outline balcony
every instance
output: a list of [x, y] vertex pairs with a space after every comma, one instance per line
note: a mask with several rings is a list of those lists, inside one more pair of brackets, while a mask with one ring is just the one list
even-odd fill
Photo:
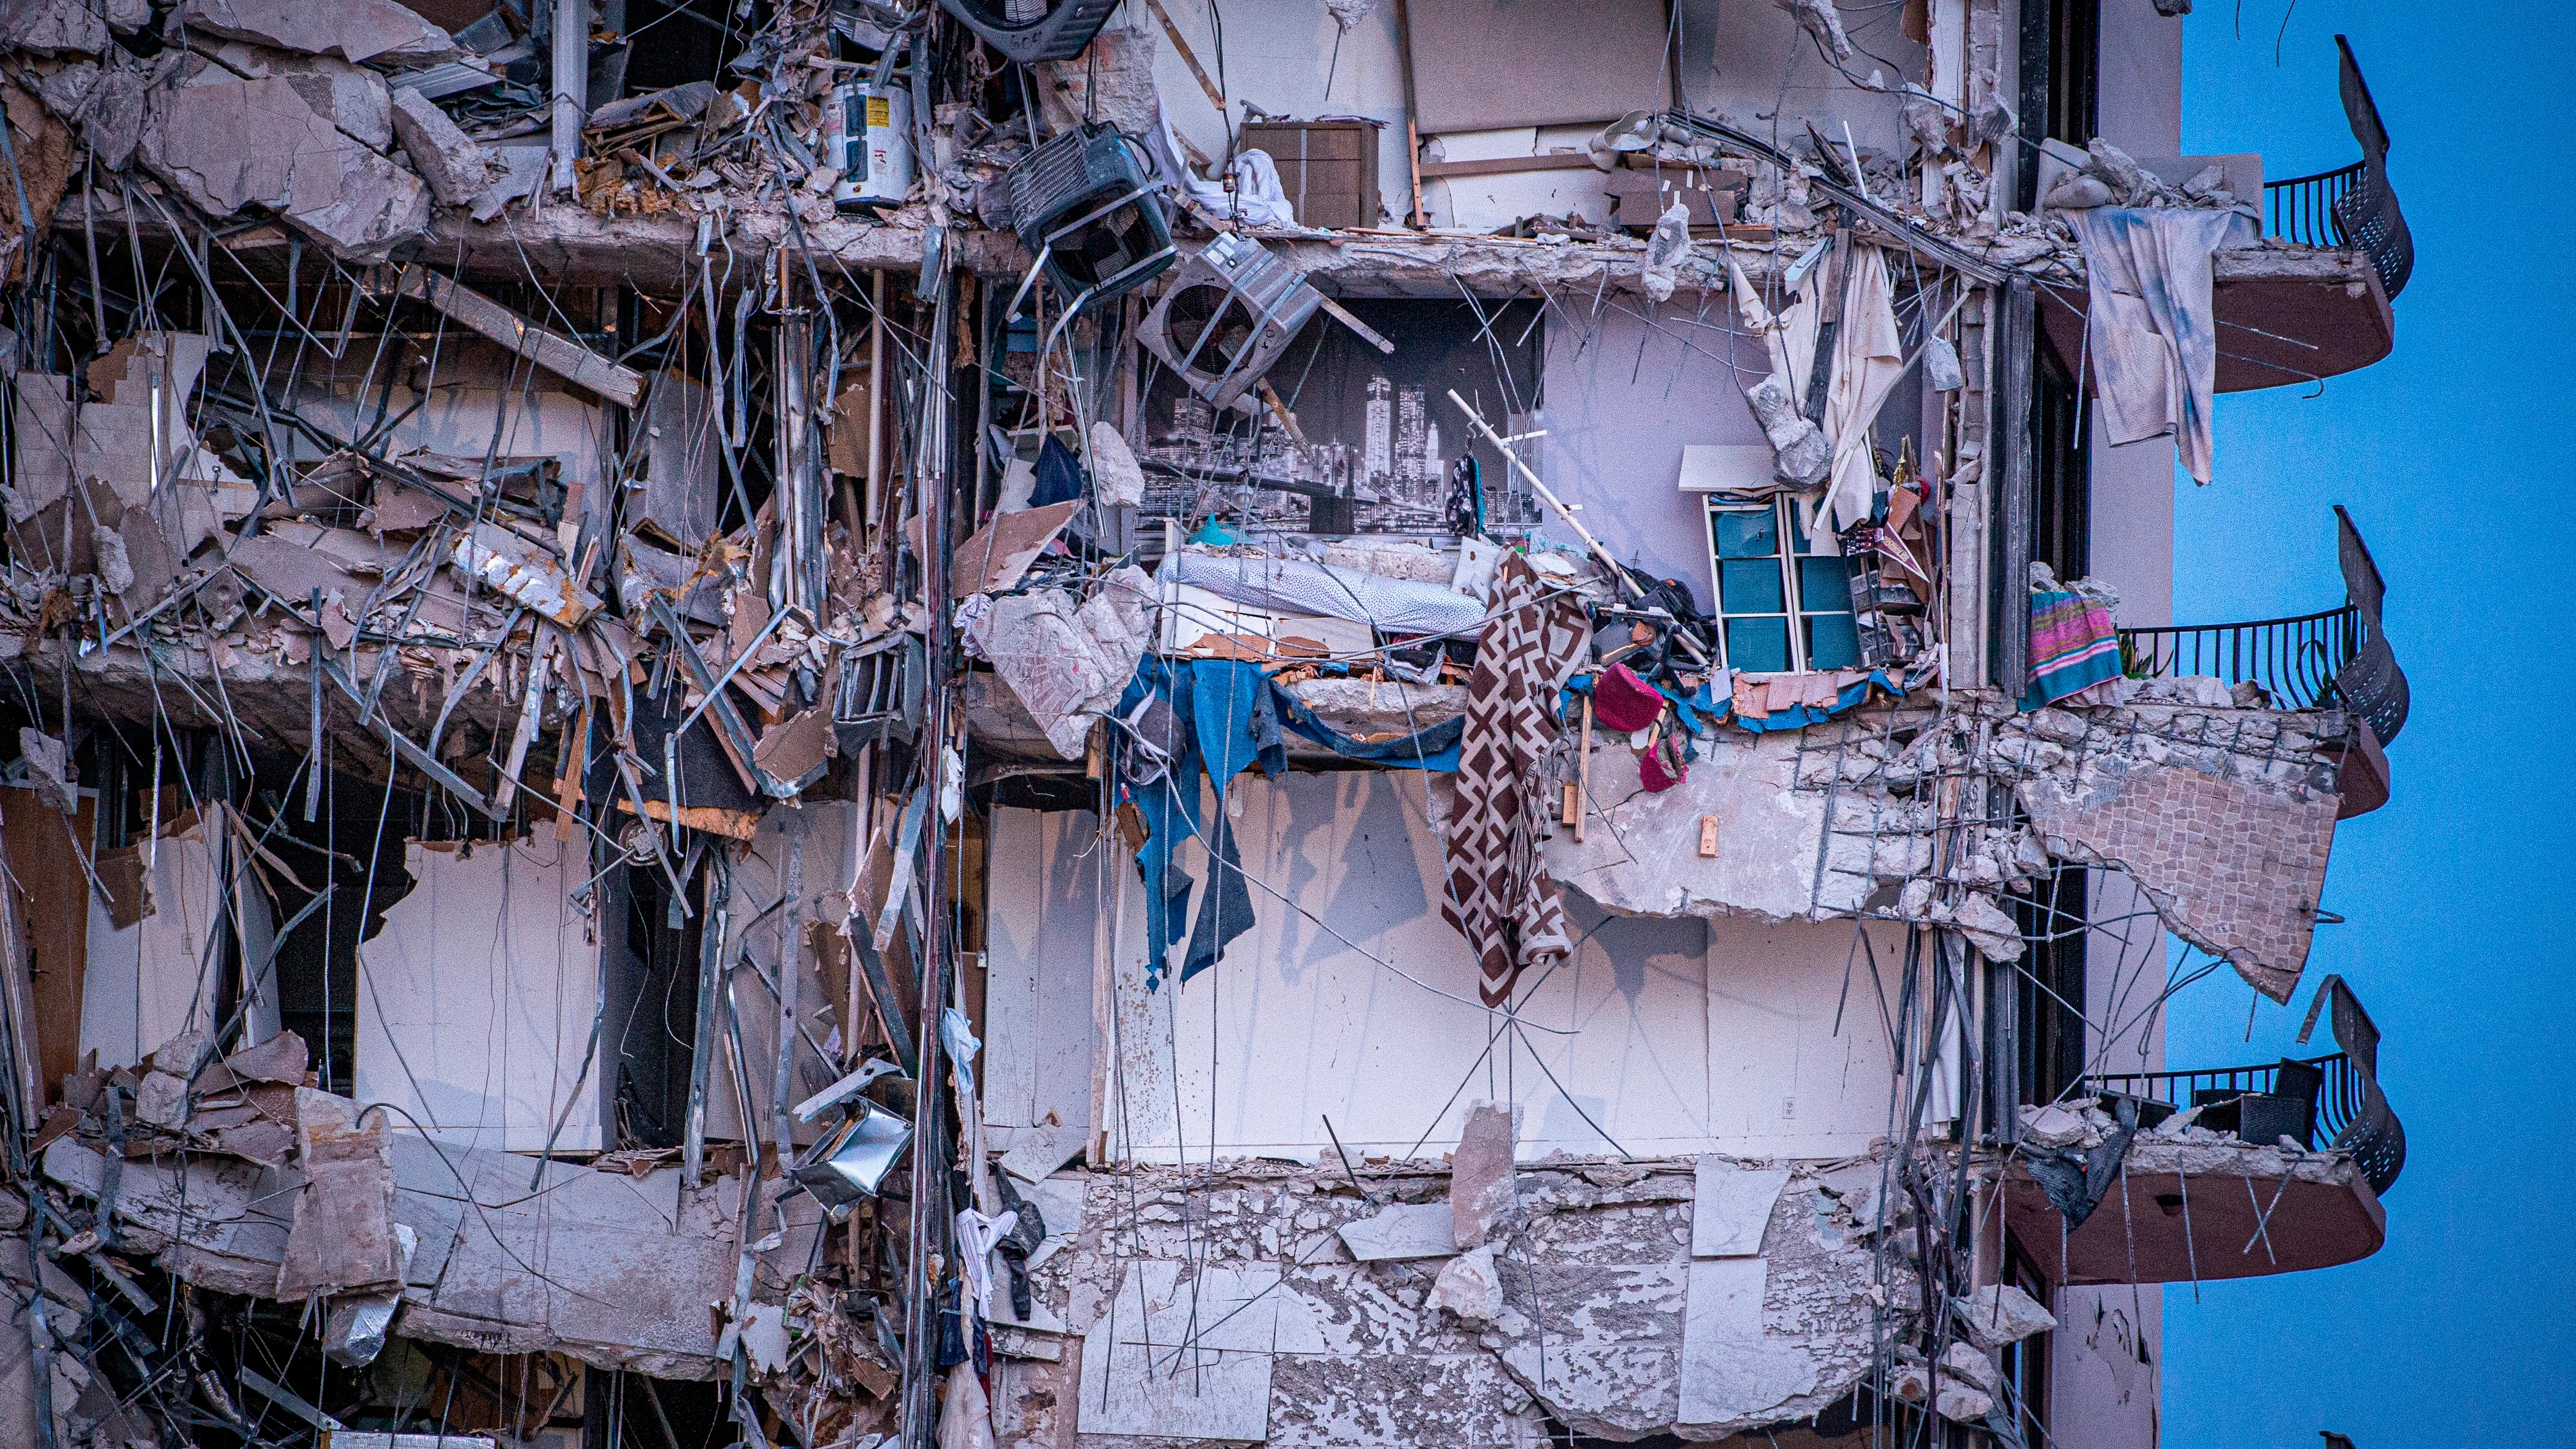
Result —
[[2338, 556], [2348, 594], [2339, 608], [2285, 618], [2211, 625], [2120, 629], [2119, 638], [2125, 672], [2131, 679], [2214, 678], [2226, 686], [2256, 685], [2272, 708], [2286, 710], [2346, 709], [2367, 726], [2346, 755], [2337, 783], [2343, 819], [2369, 812], [2387, 801], [2390, 777], [2383, 749], [2404, 727], [2410, 708], [2410, 687], [2380, 626], [2385, 584], [2349, 513], [2337, 504]]
[[[2213, 259], [2213, 310], [2219, 333], [2214, 387], [2221, 393], [2308, 383], [2358, 370], [2385, 357], [2394, 347], [2392, 302], [2408, 279], [2414, 261], [2411, 237], [2384, 169], [2389, 140], [2351, 50], [2339, 35], [2340, 90], [2347, 120], [2363, 156], [2336, 170], [2263, 184], [2265, 234], [2257, 243], [2219, 251]], [[2053, 345], [2069, 364], [2083, 356], [2085, 295], [2082, 288], [2043, 288], [2039, 312]], [[2259, 156], [2164, 158], [2154, 166], [2178, 178], [2216, 160], [2249, 196]]]
[[[2386, 1239], [2381, 1196], [2397, 1181], [2405, 1160], [2405, 1132], [2376, 1082], [2377, 1029], [2340, 976], [2321, 982], [2298, 1040], [2304, 1045], [2327, 1005], [2339, 1053], [2256, 1066], [2086, 1077], [2069, 1095], [2070, 1101], [2134, 1121], [2139, 1131], [2123, 1143], [2115, 1130], [2077, 1156], [2021, 1143], [2005, 1183], [2006, 1219], [2044, 1273], [2074, 1284], [2175, 1282], [2261, 1276], [2326, 1267], [2367, 1257]], [[2067, 1208], [2070, 1193], [2090, 1200]]]

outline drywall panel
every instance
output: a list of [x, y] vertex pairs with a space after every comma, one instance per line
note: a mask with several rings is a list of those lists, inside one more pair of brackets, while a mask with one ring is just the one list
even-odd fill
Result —
[[[432, 382], [421, 373], [405, 377], [386, 394], [381, 380], [362, 392], [363, 354], [354, 348], [346, 376], [310, 378], [296, 389], [296, 407], [329, 434], [349, 436], [373, 424], [382, 398], [386, 417], [401, 419], [391, 430], [390, 454], [424, 451], [450, 457], [481, 458], [488, 452], [511, 457], [553, 456], [560, 460], [563, 481], [596, 484], [603, 476], [601, 460], [609, 445], [604, 407], [570, 391], [562, 380], [542, 371], [528, 377], [529, 363], [508, 370], [513, 359], [495, 347], [450, 341]], [[425, 391], [413, 384], [430, 381]]]
[[1106, 868], [1119, 852], [1102, 846], [1093, 813], [996, 809], [991, 816], [987, 929], [982, 1112], [988, 1146], [1008, 1149], [1020, 1134], [1034, 1128], [1089, 1127], [1091, 1120], [1095, 1043], [1093, 960], [1108, 893], [1116, 887]]
[[475, 1149], [540, 1152], [553, 1132], [556, 1150], [589, 1151], [604, 1147], [597, 1092], [584, 1079], [598, 992], [599, 952], [588, 922], [566, 897], [589, 878], [583, 848], [541, 835], [515, 845], [410, 842], [404, 858], [414, 889], [385, 912], [382, 932], [359, 946], [354, 1088], [359, 1101], [392, 1103], [394, 1124]]
[[1672, 99], [1666, 55], [1668, 32], [1666, 6], [1659, 0], [1592, 0], [1575, 11], [1547, 0], [1412, 0], [1407, 9], [1418, 127], [1422, 133], [1608, 121], [1635, 109], [1664, 109]]
[[[1686, 583], [1703, 610], [1713, 606], [1702, 498], [1678, 489], [1682, 449], [1689, 444], [1767, 444], [1737, 382], [1753, 380], [1770, 368], [1764, 348], [1738, 330], [1731, 299], [1719, 294], [1653, 308], [1633, 294], [1607, 293], [1560, 298], [1547, 318], [1540, 426], [1547, 430], [1541, 467], [1550, 486], [1622, 561]], [[1552, 517], [1541, 530], [1559, 541], [1580, 545], [1572, 531]]]
[[[98, 1051], [101, 1066], [136, 1064], [181, 1030], [216, 1028], [225, 968], [237, 969], [214, 939], [223, 921], [228, 847], [222, 806], [211, 805], [185, 831], [136, 848], [149, 867], [149, 914], [121, 929], [96, 892], [88, 892], [87, 962], [82, 984], [80, 1049]], [[277, 994], [272, 988], [252, 996], [243, 1015], [243, 1041], [263, 1040], [277, 1029]], [[260, 897], [259, 949], [265, 951], [265, 897]], [[258, 886], [245, 882], [238, 887], [246, 898], [258, 895]], [[238, 962], [243, 942], [231, 946]]]
[[1898, 1009], [1903, 938], [1893, 927], [1872, 926], [1867, 947], [1852, 922], [1765, 924], [1741, 918], [1709, 921], [1709, 988], [1707, 994], [1711, 1129], [1722, 1150], [1742, 1156], [1820, 1158], [1865, 1152], [1874, 1137], [1887, 1136], [1893, 1076], [1887, 1025]]

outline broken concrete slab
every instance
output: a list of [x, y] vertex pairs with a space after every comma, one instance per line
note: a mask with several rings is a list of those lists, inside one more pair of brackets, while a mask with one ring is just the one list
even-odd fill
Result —
[[1273, 1364], [1279, 1353], [1323, 1353], [1326, 1346], [1311, 1309], [1294, 1288], [1282, 1285], [1278, 1265], [1202, 1265], [1186, 1278], [1182, 1262], [1154, 1258], [1130, 1265], [1113, 1300], [1084, 1335], [1078, 1425], [1081, 1433], [1152, 1435], [1159, 1438], [1257, 1441], [1267, 1438]]
[[101, 15], [81, 0], [12, 0], [0, 9], [0, 41], [9, 48], [40, 56], [71, 54], [97, 55], [110, 45], [108, 27]]
[[251, 206], [267, 207], [342, 261], [379, 261], [400, 244], [425, 234], [430, 220], [430, 196], [422, 182], [315, 109], [292, 78], [239, 79], [210, 66], [194, 83], [150, 93], [138, 151], [144, 165], [202, 211], [227, 218]]
[[[116, 1198], [116, 1216], [125, 1227], [120, 1234], [136, 1253], [150, 1254], [166, 1270], [204, 1288], [265, 1298], [274, 1294], [290, 1226], [291, 1203], [300, 1174], [228, 1159], [197, 1159], [186, 1170], [148, 1158], [123, 1163]], [[98, 1148], [71, 1136], [51, 1142], [41, 1158], [45, 1176], [74, 1193], [95, 1201], [102, 1188], [107, 1157]]]
[[1791, 1175], [1787, 1169], [1751, 1169], [1712, 1155], [1698, 1158], [1695, 1171], [1696, 1186], [1692, 1230], [1692, 1252], [1695, 1257], [1759, 1256], [1773, 1207]]
[[1814, 1392], [1819, 1380], [1816, 1362], [1803, 1341], [1765, 1334], [1762, 1310], [1769, 1264], [1761, 1257], [1694, 1260], [1691, 1264], [1689, 1300], [1685, 1312], [1677, 1422], [1683, 1425], [1742, 1425], [1758, 1421], [1793, 1399]]
[[1487, 1242], [1510, 1225], [1516, 1209], [1514, 1158], [1518, 1108], [1479, 1102], [1471, 1104], [1452, 1163], [1451, 1205], [1453, 1242], [1461, 1251]]
[[[2148, 897], [2169, 930], [2233, 965], [2250, 984], [2280, 1003], [2290, 1000], [2307, 959], [2338, 814], [2338, 798], [2330, 792], [2219, 777], [2191, 768], [2118, 753], [2087, 757], [2072, 771], [2023, 780], [2014, 792], [2054, 858], [2120, 870]], [[2209, 846], [2222, 839], [2239, 847], [2223, 857], [2213, 857]], [[2178, 832], [2172, 823], [2187, 819], [2195, 828]]]
[[416, 12], [391, 0], [338, 0], [319, 6], [288, 0], [183, 0], [176, 17], [192, 30], [219, 37], [356, 62], [374, 61], [423, 64], [450, 59], [462, 53], [451, 36]]
[[489, 188], [492, 179], [481, 147], [458, 127], [448, 114], [414, 88], [394, 91], [391, 102], [391, 122], [394, 133], [439, 205], [467, 206]]
[[1388, 1207], [1371, 1216], [1340, 1226], [1339, 1235], [1352, 1257], [1363, 1263], [1452, 1256], [1456, 1254], [1453, 1209], [1446, 1203], [1398, 1204]]
[[1974, 1341], [1986, 1348], [1998, 1348], [2058, 1327], [2056, 1318], [2021, 1288], [2010, 1285], [1989, 1285], [1961, 1298], [1952, 1298], [1951, 1307]]

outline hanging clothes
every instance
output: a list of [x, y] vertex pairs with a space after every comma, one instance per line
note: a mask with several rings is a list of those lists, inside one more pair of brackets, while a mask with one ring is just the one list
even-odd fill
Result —
[[2028, 711], [2069, 698], [2106, 681], [2119, 678], [2124, 670], [2116, 631], [2110, 611], [2098, 601], [2073, 592], [2037, 592], [2030, 595], [2029, 680], [2020, 706]]
[[1554, 707], [1560, 685], [1588, 652], [1587, 620], [1579, 599], [1569, 591], [1554, 590], [1516, 553], [1497, 569], [1493, 617], [1483, 630], [1469, 689], [1453, 813], [1445, 846], [1449, 874], [1443, 918], [1464, 937], [1478, 962], [1481, 999], [1491, 1007], [1505, 1004], [1521, 971], [1571, 951], [1557, 886], [1539, 868], [1539, 849], [1551, 815], [1546, 763], [1560, 730]]
[[2213, 296], [2213, 256], [2239, 221], [2232, 210], [2102, 207], [2066, 212], [2084, 254], [2089, 294], [2086, 344], [2106, 438], [2114, 446], [2173, 433], [2182, 464], [2198, 484], [2211, 481], [2211, 423], [2217, 350]]

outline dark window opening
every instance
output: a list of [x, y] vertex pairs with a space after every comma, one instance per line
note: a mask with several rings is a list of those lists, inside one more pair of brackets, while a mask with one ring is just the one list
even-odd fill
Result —
[[2100, 0], [2022, 0], [2020, 35], [2019, 192], [2025, 207], [2035, 210], [2039, 143], [2043, 139], [2059, 140], [2084, 150], [2094, 136], [2098, 120]]
[[2080, 381], [2043, 338], [2034, 368], [2032, 409], [2031, 559], [2048, 564], [2059, 581], [2069, 583], [2089, 573], [2089, 451], [2084, 447]]
[[2020, 1102], [2053, 1102], [2085, 1074], [2086, 935], [2088, 872], [2082, 867], [2065, 866], [2035, 885], [2029, 897], [2016, 906], [2024, 939], [2030, 943], [2016, 987], [2015, 1041]]

